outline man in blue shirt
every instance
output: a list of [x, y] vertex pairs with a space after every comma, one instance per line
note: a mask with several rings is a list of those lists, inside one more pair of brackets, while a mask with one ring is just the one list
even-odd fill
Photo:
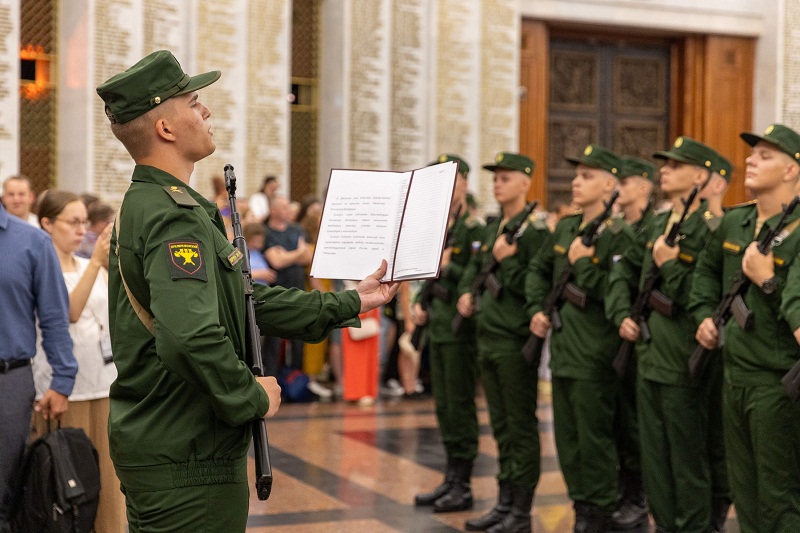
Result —
[[19, 477], [24, 448], [29, 429], [35, 394], [31, 364], [31, 359], [36, 352], [36, 320], [37, 316], [42, 334], [42, 344], [54, 373], [50, 386], [36, 407], [47, 419], [58, 419], [67, 409], [68, 397], [72, 391], [78, 367], [72, 351], [73, 344], [68, 329], [69, 298], [55, 251], [49, 236], [44, 232], [9, 214], [0, 203], [0, 295], [0, 371], [0, 405], [4, 408], [0, 412], [0, 532], [8, 530], [12, 491]]

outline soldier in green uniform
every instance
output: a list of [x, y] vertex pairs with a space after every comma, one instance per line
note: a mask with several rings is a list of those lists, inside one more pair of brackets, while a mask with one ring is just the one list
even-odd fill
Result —
[[[755, 196], [756, 201], [729, 209], [700, 259], [690, 298], [690, 309], [698, 325], [696, 340], [709, 350], [721, 344], [724, 358], [723, 412], [726, 456], [732, 495], [742, 533], [800, 531], [800, 407], [789, 399], [780, 382], [783, 375], [798, 360], [800, 336], [800, 265], [797, 258], [800, 251], [800, 209], [789, 216], [787, 226], [773, 241], [772, 250], [764, 256], [757, 250], [757, 243], [781, 217], [782, 207], [794, 197], [800, 171], [800, 134], [782, 125], [773, 123], [762, 135], [742, 132], [741, 137], [754, 148], [746, 161], [744, 186]], [[753, 315], [753, 328], [743, 329], [735, 319], [728, 320], [723, 333], [714, 326], [711, 315], [739, 268], [752, 283], [744, 295], [744, 302]]]
[[427, 325], [431, 383], [440, 433], [447, 455], [447, 469], [444, 481], [431, 492], [415, 495], [415, 505], [433, 505], [435, 512], [450, 512], [471, 508], [473, 503], [470, 481], [472, 466], [478, 451], [478, 426], [475, 402], [475, 390], [477, 371], [474, 326], [471, 320], [455, 335], [450, 326], [456, 313], [458, 283], [472, 255], [473, 247], [477, 248], [482, 240], [484, 227], [480, 221], [469, 215], [466, 203], [468, 164], [459, 156], [443, 153], [434, 164], [454, 160], [458, 165], [458, 175], [451, 205], [451, 217], [455, 217], [449, 230], [451, 234], [449, 246], [442, 255], [440, 279], [428, 281], [420, 292], [413, 308], [412, 317], [417, 327]]
[[[458, 312], [465, 317], [471, 316], [477, 309], [478, 366], [486, 397], [493, 434], [499, 450], [498, 502], [488, 513], [478, 518], [467, 521], [466, 528], [471, 531], [487, 530], [492, 533], [531, 532], [530, 512], [534, 493], [540, 474], [540, 446], [536, 413], [538, 372], [538, 361], [529, 365], [520, 353], [528, 334], [527, 320], [520, 311], [524, 305], [523, 285], [528, 262], [537, 254], [549, 234], [545, 223], [533, 216], [521, 221], [534, 164], [530, 157], [501, 151], [493, 162], [482, 167], [493, 172], [494, 195], [502, 211], [501, 218], [488, 225], [479, 251], [475, 253], [459, 284]], [[471, 287], [478, 274], [493, 256], [500, 264], [495, 274], [501, 289], [495, 294], [490, 290], [485, 290], [478, 301], [474, 301]], [[516, 243], [509, 245], [502, 233], [514, 227], [518, 222], [522, 222]]]
[[624, 220], [629, 224], [636, 233], [652, 219], [652, 194], [657, 173], [654, 165], [646, 160], [630, 156], [621, 157], [619, 197], [616, 203]]
[[[219, 210], [188, 185], [195, 163], [214, 152], [209, 109], [200, 102], [197, 91], [220, 78], [219, 70], [192, 77], [184, 73], [173, 54], [162, 49], [97, 87], [113, 132], [136, 162], [131, 184], [125, 195], [112, 240], [109, 274], [110, 323], [113, 351], [119, 377], [111, 387], [109, 426], [111, 453], [126, 501], [130, 531], [246, 531], [249, 495], [246, 467], [253, 420], [274, 414], [280, 402], [280, 389], [273, 377], [254, 378], [245, 362], [245, 310], [241, 267], [242, 255], [227, 239]], [[386, 302], [398, 288], [378, 281], [386, 270], [382, 268], [353, 291], [331, 294], [255, 286], [256, 319], [264, 335], [300, 336], [309, 341], [320, 341], [333, 328], [357, 323], [357, 314]]]
[[[626, 530], [637, 526], [648, 520], [648, 508], [643, 488], [636, 406], [636, 365], [635, 354], [621, 383], [615, 418], [615, 430], [619, 461], [619, 496], [617, 506], [612, 516], [612, 527], [617, 530]], [[656, 173], [655, 167], [650, 161], [630, 156], [621, 157], [619, 196], [617, 202], [622, 217], [631, 227], [635, 235], [653, 219], [652, 195]]]
[[706, 246], [719, 219], [708, 210], [706, 202], [696, 197], [682, 226], [678, 244], [672, 248], [665, 243], [664, 237], [685, 211], [682, 200], [688, 198], [693, 187], [703, 188], [714, 174], [730, 176], [731, 164], [708, 146], [687, 137], [679, 137], [669, 151], [655, 152], [654, 157], [666, 160], [660, 171], [661, 190], [672, 205], [672, 209], [656, 215], [651, 223], [642, 230], [612, 271], [606, 303], [607, 316], [618, 327], [621, 338], [634, 342], [640, 339], [640, 327], [629, 315], [634, 296], [644, 283], [646, 275], [654, 263], [659, 269], [659, 281], [655, 288], [673, 303], [671, 312], [663, 306], [654, 306], [646, 321], [652, 339], [637, 345], [638, 374], [637, 399], [642, 471], [651, 511], [659, 531], [709, 531], [711, 526], [711, 483], [709, 461], [706, 445], [709, 410], [707, 393], [703, 381], [692, 382], [688, 374], [688, 360], [694, 346], [693, 338], [694, 322], [685, 311], [698, 254]]
[[[617, 453], [613, 426], [618, 390], [617, 379], [611, 364], [620, 340], [613, 323], [605, 319], [603, 304], [609, 273], [614, 262], [634, 239], [632, 228], [618, 217], [611, 217], [602, 224], [600, 234], [594, 245], [586, 247], [580, 239], [587, 224], [603, 213], [604, 205], [618, 185], [617, 177], [621, 163], [618, 157], [608, 150], [596, 145], [588, 145], [580, 157], [567, 159], [578, 166], [572, 183], [573, 203], [582, 209], [581, 213], [563, 218], [558, 224], [547, 246], [531, 261], [525, 288], [531, 333], [544, 339], [551, 326], [550, 319], [542, 310], [542, 303], [564, 268], [570, 264], [574, 272], [570, 294], [559, 311], [564, 328], [551, 334], [551, 359], [554, 431], [560, 465], [576, 512], [575, 531], [606, 531], [617, 503]], [[572, 301], [570, 296], [582, 292], [585, 296], [584, 306]]]

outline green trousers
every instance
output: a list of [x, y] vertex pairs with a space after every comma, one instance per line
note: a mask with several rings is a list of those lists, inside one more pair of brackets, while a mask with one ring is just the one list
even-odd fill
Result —
[[621, 379], [614, 424], [620, 469], [625, 472], [637, 476], [641, 476], [641, 468], [639, 434], [637, 418], [636, 393], [637, 372], [636, 355], [632, 355], [625, 376]]
[[138, 492], [124, 489], [130, 533], [196, 533], [207, 532], [244, 533], [246, 529], [249, 507], [249, 491], [247, 479], [237, 483], [217, 484], [176, 488], [167, 490]]
[[708, 419], [707, 424], [707, 445], [711, 479], [711, 497], [731, 500], [731, 494], [726, 463], [723, 424], [723, 408], [722, 404], [723, 388], [723, 381], [722, 354], [718, 351], [711, 355], [705, 380], [705, 388], [707, 392]]
[[477, 369], [477, 351], [474, 343], [461, 342], [445, 343], [429, 342], [430, 372], [433, 395], [435, 402], [437, 420], [442, 440], [448, 457], [473, 461], [477, 455], [479, 434], [475, 402], [475, 392]]
[[789, 399], [780, 383], [774, 385], [741, 387], [726, 383], [724, 387], [724, 407], [723, 416], [727, 462], [734, 504], [742, 533], [768, 532], [773, 533], [800, 532], [800, 407]]
[[479, 355], [478, 362], [489, 411], [491, 425], [498, 448], [499, 471], [497, 479], [533, 491], [538, 483], [540, 473], [540, 444], [536, 412], [538, 383], [538, 361], [529, 365], [524, 359], [520, 352], [523, 341], [519, 341], [519, 347], [479, 341]]
[[667, 531], [693, 532], [704, 533], [711, 530], [711, 482], [707, 448], [707, 402], [706, 393], [702, 388], [661, 384], [640, 378], [638, 389], [638, 406], [643, 478], [651, 512], [657, 525]]
[[587, 381], [553, 376], [552, 395], [555, 440], [560, 465], [568, 490], [568, 494], [573, 501], [594, 504], [610, 514], [614, 509], [617, 501], [618, 479], [617, 469], [618, 459], [614, 431], [614, 418], [619, 384], [615, 381]]

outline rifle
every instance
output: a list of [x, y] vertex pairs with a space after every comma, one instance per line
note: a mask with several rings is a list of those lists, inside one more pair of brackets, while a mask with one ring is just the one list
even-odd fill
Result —
[[[431, 280], [425, 284], [421, 295], [419, 304], [427, 314], [434, 298], [438, 298], [444, 301], [450, 300], [450, 291], [436, 280]], [[424, 335], [427, 330], [427, 324], [420, 326], [415, 326], [411, 336], [410, 342], [415, 349], [419, 351], [423, 344]], [[454, 216], [454, 224], [447, 230], [444, 248], [451, 248], [454, 243], [456, 224], [462, 210], [462, 206], [460, 204]]]
[[[480, 297], [487, 288], [493, 296], [497, 297], [502, 287], [495, 273], [499, 267], [499, 263], [491, 253], [490, 258], [485, 264], [471, 285], [470, 290], [473, 300], [475, 306], [479, 305]], [[519, 219], [515, 224], [504, 231], [502, 236], [504, 237], [509, 245], [513, 245], [521, 235], [521, 230], [530, 215], [538, 204], [538, 199], [526, 205]], [[454, 335], [459, 334], [466, 320], [464, 316], [457, 312], [451, 323], [451, 329]]]
[[[648, 342], [651, 337], [647, 322], [652, 306], [650, 301], [660, 274], [660, 269], [656, 264], [652, 263], [645, 277], [643, 285], [630, 311], [630, 318], [639, 325], [643, 341]], [[684, 210], [678, 222], [673, 225], [665, 238], [665, 243], [672, 248], [679, 239], [680, 230], [698, 193], [698, 189], [696, 185], [691, 191], [687, 199], [682, 199]], [[619, 378], [623, 378], [627, 370], [631, 354], [636, 341], [623, 340], [612, 364]]]
[[[749, 329], [753, 324], [753, 315], [746, 305], [743, 298], [751, 283], [740, 268], [735, 275], [731, 286], [714, 311], [711, 317], [714, 325], [720, 332], [732, 315], [743, 330]], [[768, 254], [776, 237], [787, 224], [787, 219], [800, 202], [800, 197], [795, 196], [788, 205], [784, 206], [782, 215], [776, 226], [766, 233], [758, 245], [758, 251], [763, 255]], [[698, 344], [689, 360], [689, 373], [692, 380], [702, 374], [705, 370], [708, 361], [708, 357], [711, 351]]]
[[[236, 209], [236, 179], [233, 165], [227, 164], [224, 168], [225, 182], [229, 200], [234, 238], [233, 243], [243, 256], [242, 267], [244, 286], [246, 317], [246, 359], [254, 376], [264, 376], [261, 352], [260, 333], [255, 317], [254, 297], [249, 255], [243, 233], [239, 214]], [[269, 454], [269, 447], [265, 420], [261, 418], [253, 421], [253, 438], [255, 461], [255, 485], [258, 499], [263, 501], [269, 498], [272, 486], [272, 472]]]
[[[573, 265], [568, 263], [559, 274], [557, 280], [543, 302], [542, 310], [550, 319], [553, 330], [560, 331], [563, 325], [560, 318], [559, 307], [564, 297], [580, 308], [585, 307], [587, 295], [571, 282], [573, 274]], [[587, 247], [593, 246], [598, 237], [598, 231], [603, 223], [611, 216], [612, 207], [620, 194], [615, 190], [608, 202], [604, 202], [604, 211], [589, 223], [581, 237], [582, 244]], [[521, 349], [522, 354], [526, 361], [530, 364], [540, 356], [544, 342], [544, 338], [531, 334]]]

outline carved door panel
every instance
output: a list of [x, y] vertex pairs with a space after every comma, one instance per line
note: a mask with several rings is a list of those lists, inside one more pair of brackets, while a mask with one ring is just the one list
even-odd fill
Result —
[[621, 45], [616, 43], [587, 42], [553, 39], [550, 43], [550, 57], [548, 179], [547, 187], [548, 205], [570, 201], [570, 185], [575, 169], [564, 158], [579, 155], [588, 143], [598, 143], [621, 155], [632, 155], [649, 158], [653, 151], [662, 149], [669, 145], [669, 85], [670, 59], [668, 46]]

